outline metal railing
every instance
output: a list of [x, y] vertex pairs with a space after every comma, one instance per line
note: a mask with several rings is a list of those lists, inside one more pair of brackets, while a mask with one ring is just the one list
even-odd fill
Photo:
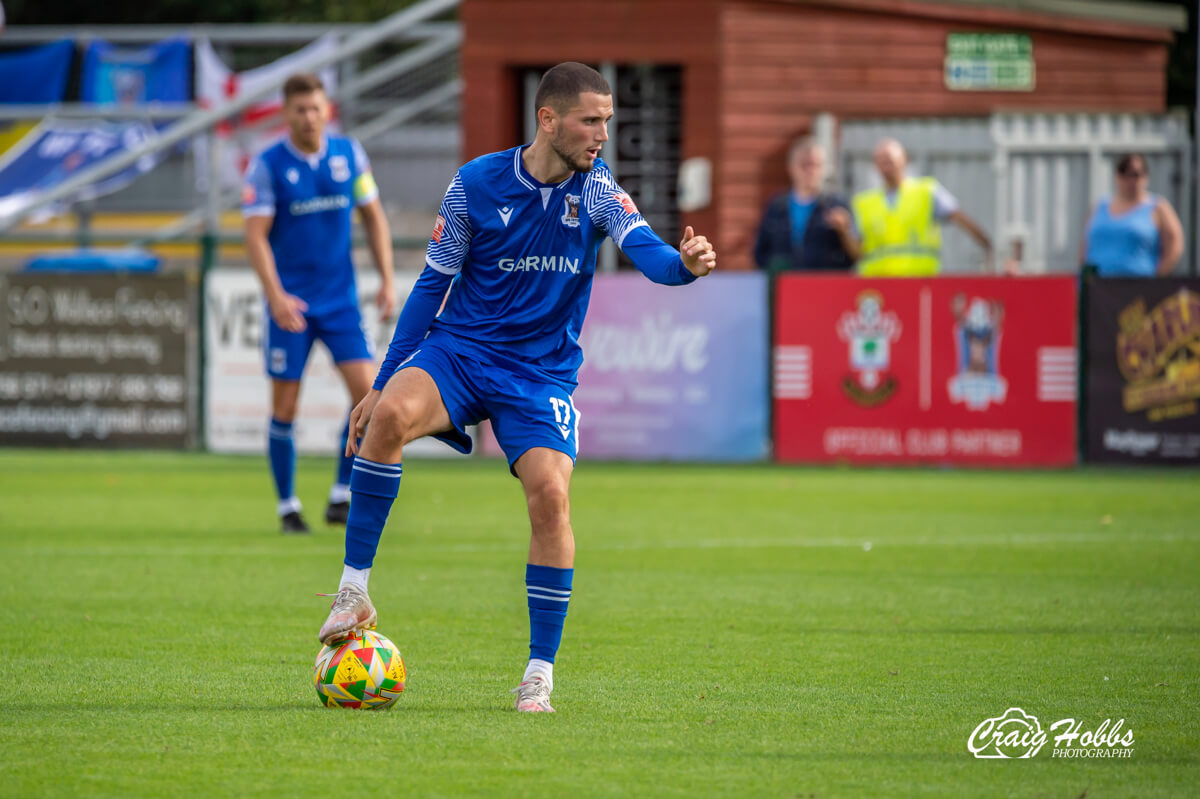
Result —
[[[355, 58], [385, 43], [404, 42], [411, 46], [362, 73], [353, 74], [332, 93], [339, 102], [351, 102], [407, 74], [455, 54], [461, 42], [461, 29], [457, 22], [435, 21], [437, 17], [456, 9], [459, 0], [423, 0], [371, 25], [192, 26], [186, 30], [190, 39], [208, 35], [223, 42], [288, 44], [306, 41], [333, 31], [346, 37], [332, 51], [297, 61], [295, 71], [314, 71]], [[210, 109], [200, 109], [192, 104], [146, 104], [129, 107], [67, 102], [48, 106], [0, 106], [0, 119], [28, 119], [32, 117], [101, 118], [177, 120], [155, 138], [134, 149], [118, 153], [39, 194], [16, 214], [0, 219], [0, 229], [10, 241], [19, 237], [10, 229], [44, 207], [76, 196], [80, 190], [128, 167], [141, 159], [198, 136], [207, 136], [211, 179], [219, 162], [219, 138], [213, 133], [218, 125], [241, 114], [246, 109], [279, 90], [278, 85], [266, 85]], [[455, 77], [395, 104], [389, 104], [349, 130], [360, 139], [371, 139], [458, 97], [462, 82]], [[151, 42], [180, 34], [178, 26], [101, 26], [66, 29], [55, 26], [29, 26], [7, 30], [4, 43], [47, 41], [67, 35], [78, 40], [93, 36], [124, 43]], [[220, 180], [210, 179], [202, 206], [151, 235], [138, 240], [140, 244], [177, 238], [202, 225], [206, 236], [215, 241], [220, 211], [237, 206], [237, 196], [221, 189]], [[91, 240], [116, 239], [115, 235], [97, 234]]]

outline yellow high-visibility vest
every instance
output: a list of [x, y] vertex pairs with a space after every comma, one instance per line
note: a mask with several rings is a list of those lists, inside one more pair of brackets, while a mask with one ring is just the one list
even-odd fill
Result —
[[941, 231], [933, 216], [935, 178], [906, 178], [898, 189], [895, 204], [889, 205], [884, 189], [864, 191], [855, 195], [852, 204], [862, 238], [862, 255], [858, 264], [859, 275], [876, 277], [919, 277], [936, 275], [940, 270]]

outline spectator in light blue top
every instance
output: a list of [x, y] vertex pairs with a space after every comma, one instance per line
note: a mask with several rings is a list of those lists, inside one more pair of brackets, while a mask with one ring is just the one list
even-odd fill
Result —
[[1089, 220], [1082, 248], [1082, 263], [1095, 267], [1100, 277], [1150, 277], [1166, 275], [1172, 271], [1183, 254], [1183, 235], [1180, 220], [1168, 200], [1148, 192], [1148, 166], [1143, 154], [1132, 153], [1119, 157], [1116, 167], [1116, 191], [1098, 202]]

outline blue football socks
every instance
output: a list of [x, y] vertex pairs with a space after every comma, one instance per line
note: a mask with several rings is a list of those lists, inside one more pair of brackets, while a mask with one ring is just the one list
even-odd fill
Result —
[[294, 497], [294, 478], [296, 457], [293, 435], [293, 424], [272, 418], [268, 427], [268, 458], [278, 498], [282, 504]]
[[329, 499], [330, 503], [339, 502], [349, 501], [349, 488], [354, 460], [354, 455], [347, 456], [345, 452], [350, 430], [349, 425], [349, 419], [341, 432], [336, 476], [335, 481], [330, 493]]
[[372, 566], [380, 538], [393, 503], [397, 495], [402, 473], [401, 463], [381, 464], [360, 457], [354, 459], [350, 481], [352, 497], [346, 529], [345, 554], [344, 563], [357, 569], [367, 569]]
[[563, 569], [546, 566], [526, 564], [526, 580], [530, 626], [530, 659], [542, 660], [552, 664], [559, 647], [571, 592], [573, 569]]

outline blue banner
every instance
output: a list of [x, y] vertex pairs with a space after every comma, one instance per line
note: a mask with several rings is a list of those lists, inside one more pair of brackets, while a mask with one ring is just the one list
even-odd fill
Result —
[[75, 49], [74, 41], [67, 39], [42, 46], [9, 53], [0, 54], [0, 103], [13, 104], [41, 104], [62, 102], [65, 96], [68, 78]]
[[[142, 121], [111, 123], [96, 121], [67, 121], [51, 119], [39, 125], [0, 159], [0, 219], [21, 212], [47, 191], [80, 171], [120, 153], [137, 148], [149, 139], [157, 136], [161, 128]], [[117, 191], [152, 169], [162, 160], [163, 153], [145, 156], [125, 169], [85, 188], [72, 201], [87, 199]], [[63, 208], [50, 208], [49, 213], [59, 213]]]
[[132, 104], [152, 102], [176, 103], [189, 101], [192, 81], [192, 60], [189, 42], [182, 38], [171, 38], [144, 48], [119, 48], [107, 42], [94, 41], [86, 49], [83, 60], [81, 84], [81, 102]]

